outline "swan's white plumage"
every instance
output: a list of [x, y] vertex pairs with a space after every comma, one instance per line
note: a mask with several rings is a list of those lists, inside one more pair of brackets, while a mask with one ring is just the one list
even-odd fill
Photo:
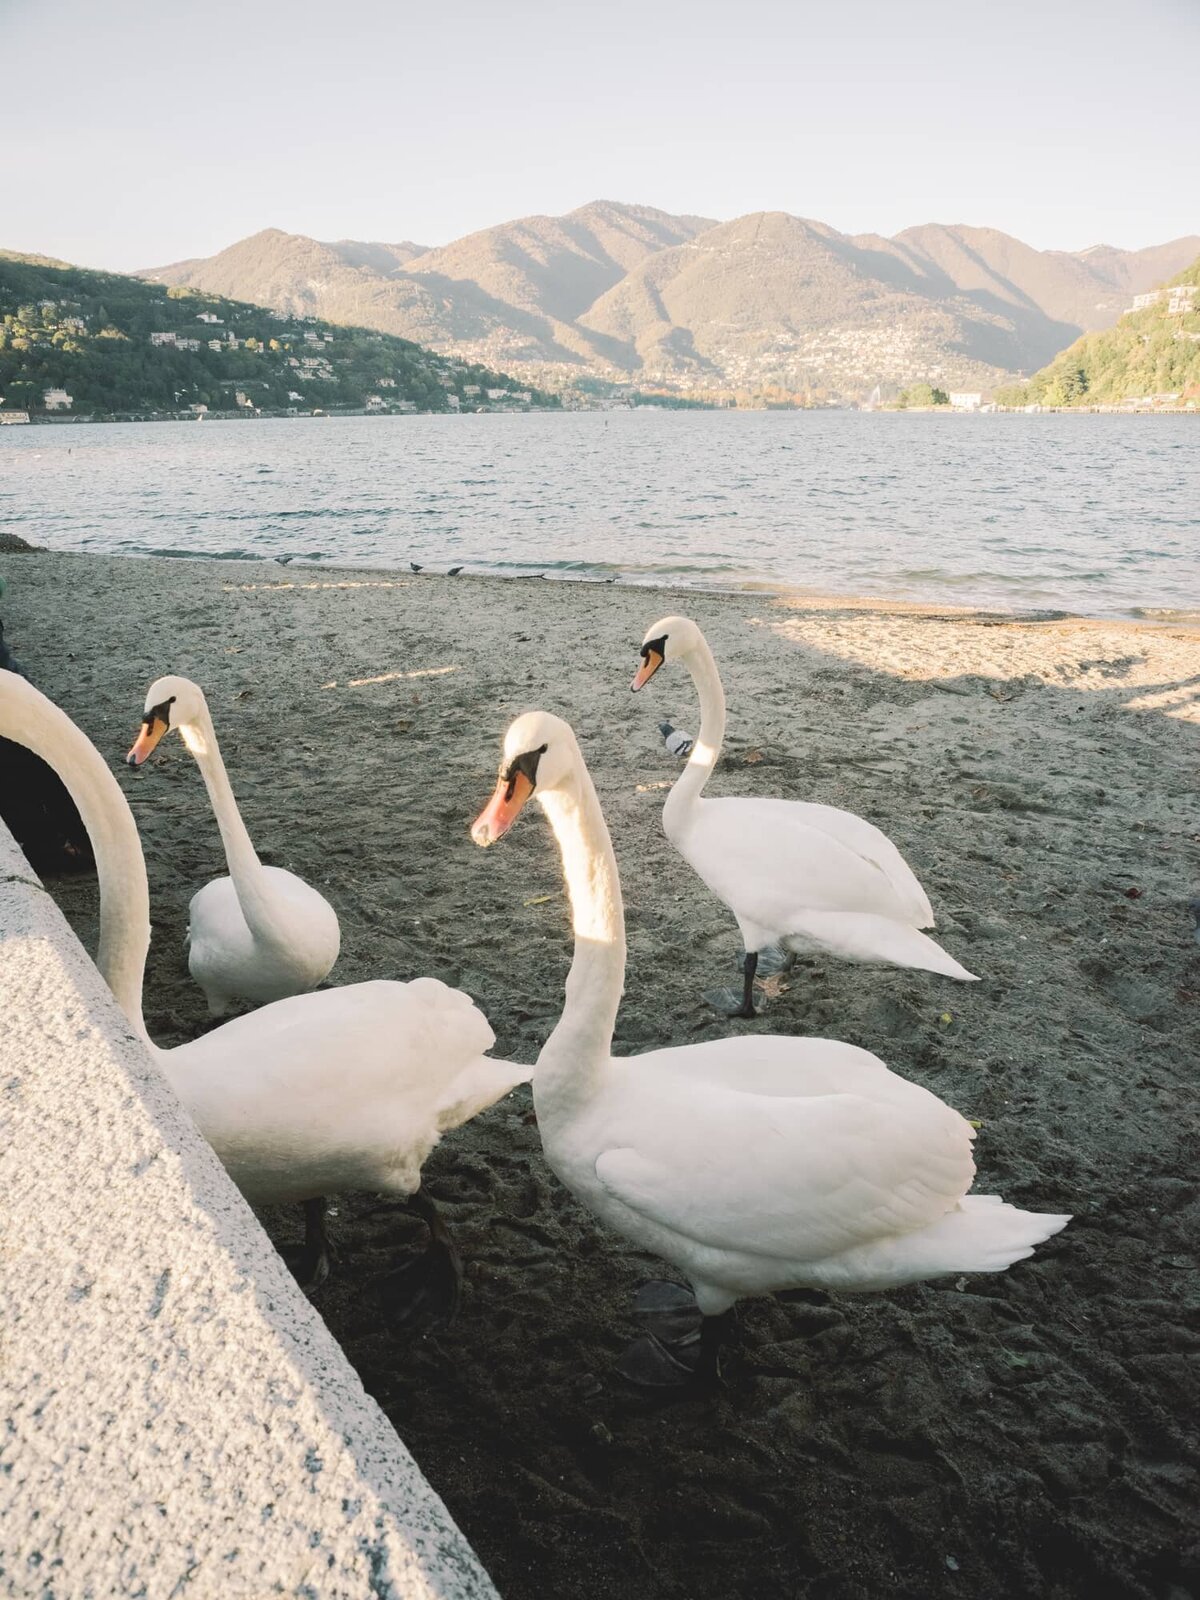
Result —
[[340, 929], [337, 916], [327, 901], [304, 881], [284, 869], [263, 866], [264, 883], [288, 930], [283, 948], [255, 936], [248, 925], [232, 877], [215, 878], [198, 891], [190, 901], [187, 937], [189, 972], [206, 994], [211, 1014], [222, 1015], [232, 998], [243, 998], [261, 1004], [311, 990], [321, 982], [335, 964], [340, 946]]
[[[335, 911], [318, 891], [287, 870], [262, 865], [236, 802], [218, 744], [208, 704], [202, 690], [191, 680], [173, 675], [158, 679], [146, 693], [146, 716], [165, 706], [169, 728], [178, 731], [200, 770], [222, 838], [230, 874], [207, 884], [191, 898], [187, 939], [189, 972], [206, 995], [211, 1015], [223, 1015], [236, 998], [260, 1005], [313, 990], [332, 970], [340, 951], [340, 928]], [[142, 760], [136, 744], [129, 760]]]
[[380, 980], [289, 997], [223, 1024], [191, 1043], [165, 1050], [148, 1040], [140, 1000], [150, 933], [147, 874], [136, 826], [124, 795], [104, 760], [70, 719], [23, 680], [0, 670], [0, 732], [32, 749], [56, 770], [75, 800], [94, 846], [101, 889], [99, 966], [124, 1013], [243, 1192], [256, 1203], [299, 1200], [350, 1187], [410, 1194], [419, 1186], [422, 1163], [442, 1133], [475, 1115], [531, 1076], [531, 1068], [487, 1057], [495, 1035], [470, 997], [428, 977], [406, 983]]
[[799, 952], [823, 951], [851, 962], [884, 963], [928, 970], [969, 982], [975, 976], [920, 930], [934, 925], [932, 908], [924, 889], [894, 843], [866, 819], [832, 806], [767, 797], [705, 798], [702, 792], [719, 755], [724, 733], [724, 699], [715, 662], [701, 631], [689, 618], [667, 617], [652, 626], [646, 640], [665, 640], [665, 660], [681, 660], [695, 681], [701, 700], [701, 729], [690, 759], [664, 806], [663, 826], [672, 844], [708, 886], [735, 914], [747, 951], [779, 944]]
[[467, 996], [431, 978], [404, 983], [376, 980], [276, 1002], [160, 1056], [165, 1072], [242, 1191], [256, 1203], [279, 1202], [337, 1190], [391, 1190], [410, 1194], [419, 1186], [421, 1166], [443, 1132], [468, 1120], [530, 1076], [531, 1069], [485, 1057], [495, 1038], [484, 1016]]
[[934, 1095], [897, 1075], [867, 1050], [828, 1039], [742, 1036], [613, 1059], [611, 1040], [624, 979], [624, 921], [615, 858], [593, 786], [569, 726], [546, 713], [530, 713], [514, 722], [505, 740], [505, 761], [541, 750], [536, 792], [557, 835], [571, 899], [576, 945], [562, 1018], [542, 1050], [533, 1078], [539, 1126], [548, 1165], [590, 1210], [637, 1246], [669, 1260], [689, 1278], [703, 1313], [716, 1315], [740, 1298], [800, 1286], [861, 1290], [890, 1287], [945, 1273], [1002, 1270], [1066, 1225], [1067, 1215], [1026, 1213], [994, 1197], [968, 1195], [975, 1171], [970, 1123]]

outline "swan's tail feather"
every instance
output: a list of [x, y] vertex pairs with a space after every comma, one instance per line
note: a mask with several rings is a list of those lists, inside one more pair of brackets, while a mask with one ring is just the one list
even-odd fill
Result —
[[447, 1088], [446, 1096], [437, 1113], [437, 1125], [440, 1133], [461, 1125], [501, 1099], [519, 1085], [531, 1080], [534, 1067], [486, 1056], [481, 1056], [460, 1073]]
[[887, 1289], [947, 1275], [1002, 1271], [1031, 1255], [1035, 1248], [1065, 1227], [1071, 1215], [1027, 1212], [1009, 1204], [996, 1195], [967, 1195], [951, 1210], [921, 1230], [849, 1252], [823, 1280], [826, 1287], [851, 1289], [855, 1291]]
[[977, 1272], [998, 1272], [1031, 1255], [1036, 1247], [1063, 1229], [1072, 1218], [1069, 1214], [1034, 1213], [1014, 1207], [995, 1195], [968, 1195], [951, 1211], [926, 1228], [902, 1241], [905, 1253], [912, 1251], [916, 1263], [925, 1266], [922, 1275]]
[[958, 1206], [925, 1232], [931, 1247], [946, 1252], [946, 1271], [1000, 1271], [1032, 1254], [1036, 1247], [1063, 1229], [1071, 1219], [1070, 1214], [1036, 1213], [1022, 1210], [993, 1195], [967, 1195]]
[[817, 947], [848, 961], [863, 963], [881, 963], [929, 971], [961, 981], [973, 982], [979, 979], [945, 951], [931, 938], [914, 927], [877, 914], [861, 912], [824, 912], [805, 909], [790, 921], [783, 943], [802, 952]]

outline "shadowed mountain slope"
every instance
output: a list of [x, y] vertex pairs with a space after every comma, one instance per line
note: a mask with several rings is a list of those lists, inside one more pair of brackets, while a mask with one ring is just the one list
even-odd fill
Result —
[[560, 217], [534, 216], [488, 228], [438, 248], [348, 241], [325, 243], [270, 228], [211, 257], [157, 269], [143, 276], [249, 300], [288, 312], [378, 328], [468, 359], [501, 365], [536, 381], [569, 381], [588, 375], [691, 391], [791, 392], [848, 398], [921, 379], [985, 389], [1046, 364], [1082, 332], [1112, 327], [1132, 297], [1182, 270], [1200, 250], [1200, 237], [1129, 252], [1101, 245], [1082, 252], [1038, 251], [996, 230], [929, 223], [891, 237], [844, 235], [824, 224], [773, 211], [722, 222], [601, 200]]

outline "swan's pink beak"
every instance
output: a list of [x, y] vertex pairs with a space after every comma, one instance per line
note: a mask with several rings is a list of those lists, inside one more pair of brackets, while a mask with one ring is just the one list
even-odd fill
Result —
[[643, 688], [658, 669], [663, 665], [664, 655], [652, 647], [648, 647], [641, 665], [631, 683], [631, 691], [636, 692]]
[[471, 837], [478, 845], [485, 847], [497, 841], [506, 833], [533, 792], [533, 785], [523, 773], [515, 772], [510, 780], [500, 779], [490, 800], [472, 826]]
[[160, 717], [149, 713], [144, 719], [142, 727], [126, 758], [127, 764], [132, 767], [140, 767], [156, 747], [168, 730], [168, 723]]

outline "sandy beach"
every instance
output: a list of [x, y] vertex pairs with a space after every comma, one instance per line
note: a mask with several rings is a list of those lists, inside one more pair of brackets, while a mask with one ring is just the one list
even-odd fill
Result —
[[[624, 1385], [610, 1365], [633, 1331], [628, 1297], [656, 1265], [598, 1229], [544, 1168], [526, 1090], [442, 1142], [425, 1172], [468, 1261], [462, 1310], [452, 1329], [414, 1339], [388, 1329], [372, 1286], [417, 1232], [397, 1203], [339, 1196], [331, 1226], [340, 1260], [314, 1301], [509, 1600], [875, 1600], [875, 1596], [1183, 1600], [1200, 1588], [1196, 1525], [1200, 1411], [1196, 1072], [1200, 957], [1186, 903], [1200, 888], [1200, 633], [1124, 623], [1045, 620], [818, 599], [304, 568], [267, 562], [159, 561], [36, 553], [4, 556], [4, 630], [15, 655], [118, 767], [154, 677], [178, 671], [205, 687], [238, 800], [261, 856], [314, 882], [338, 909], [344, 941], [334, 980], [434, 975], [471, 993], [492, 1021], [499, 1054], [531, 1062], [559, 1013], [571, 946], [558, 862], [546, 825], [531, 813], [494, 852], [473, 847], [467, 829], [492, 788], [503, 728], [517, 711], [542, 706], [572, 721], [600, 792], [622, 872], [631, 952], [617, 1053], [753, 1030], [834, 1036], [866, 1047], [979, 1122], [977, 1187], [1033, 1209], [1075, 1213], [1067, 1230], [1014, 1269], [854, 1299], [807, 1293], [744, 1305], [719, 1396], [664, 1404]], [[890, 833], [929, 890], [943, 946], [982, 978], [979, 984], [809, 960], [771, 987], [760, 1022], [728, 1022], [708, 1008], [702, 991], [738, 981], [736, 924], [663, 839], [660, 804], [677, 770], [656, 725], [698, 726], [690, 680], [675, 668], [634, 698], [627, 688], [646, 626], [673, 610], [696, 617], [718, 657], [729, 705], [729, 739], [710, 792], [812, 799], [858, 811]], [[189, 896], [226, 868], [198, 770], [173, 737], [140, 774], [119, 767], [149, 862], [154, 932], [145, 1000], [149, 1032], [164, 1045], [194, 1037], [208, 1022], [181, 955]], [[51, 886], [89, 949], [96, 941], [95, 884], [63, 880]], [[300, 1236], [291, 1212], [263, 1217], [280, 1244]]]

